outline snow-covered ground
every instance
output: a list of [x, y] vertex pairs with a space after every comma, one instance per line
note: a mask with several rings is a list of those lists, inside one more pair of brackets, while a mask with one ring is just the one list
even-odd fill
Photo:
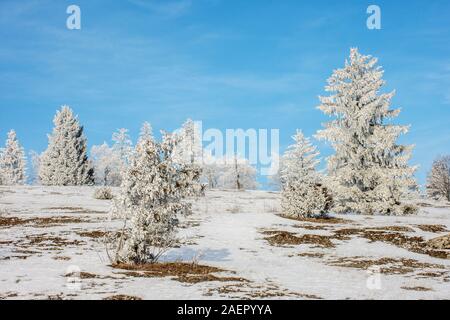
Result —
[[[75, 299], [101, 299], [121, 294], [147, 299], [281, 298], [288, 299], [450, 299], [450, 269], [449, 250], [430, 251], [418, 250], [414, 243], [423, 242], [450, 233], [450, 204], [422, 201], [419, 215], [405, 217], [363, 216], [335, 216], [342, 219], [320, 222], [291, 220], [279, 216], [279, 197], [277, 193], [259, 191], [245, 192], [223, 191], [209, 191], [206, 197], [194, 201], [194, 214], [182, 220], [180, 232], [180, 244], [165, 255], [163, 261], [180, 261], [193, 262], [226, 270], [217, 275], [233, 278], [226, 281], [183, 282], [171, 277], [135, 277], [110, 266], [102, 239], [89, 236], [91, 231], [104, 231], [118, 226], [117, 222], [107, 220], [110, 201], [92, 199], [94, 188], [88, 187], [0, 187], [0, 299], [45, 299], [52, 298]], [[266, 239], [275, 239], [278, 233], [307, 240], [299, 244], [280, 244]], [[372, 239], [374, 235], [384, 239]], [[232, 280], [238, 277], [246, 281]]]

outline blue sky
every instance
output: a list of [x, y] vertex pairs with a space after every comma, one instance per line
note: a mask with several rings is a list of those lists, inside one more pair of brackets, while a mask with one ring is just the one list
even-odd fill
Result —
[[[109, 141], [112, 132], [119, 127], [129, 128], [135, 138], [142, 122], [148, 119], [156, 129], [174, 130], [188, 117], [203, 121], [204, 128], [279, 128], [282, 151], [290, 142], [290, 137], [299, 127], [308, 135], [313, 135], [327, 118], [315, 108], [331, 71], [342, 66], [352, 47], [358, 47], [362, 53], [376, 56], [385, 70], [386, 90], [397, 90], [392, 106], [403, 108], [397, 123], [411, 124], [411, 131], [401, 142], [416, 144], [412, 162], [421, 166], [417, 176], [422, 184], [434, 157], [450, 153], [450, 54], [449, 1], [352, 1], [184, 0], [148, 1], [142, 0], [92, 1], [0, 0], [0, 136], [3, 141], [9, 129], [14, 128], [25, 148], [43, 152], [47, 142], [46, 134], [51, 132], [53, 115], [60, 105], [67, 104], [73, 107], [85, 128], [90, 145]], [[66, 29], [66, 7], [72, 3], [80, 6], [82, 14], [82, 30]], [[366, 8], [371, 4], [379, 5], [382, 13], [382, 30], [366, 29]], [[316, 142], [325, 157], [331, 150], [322, 143]]]

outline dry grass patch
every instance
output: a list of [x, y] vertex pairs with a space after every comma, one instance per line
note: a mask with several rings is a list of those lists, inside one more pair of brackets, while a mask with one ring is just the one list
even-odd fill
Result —
[[314, 223], [327, 224], [341, 224], [352, 223], [352, 221], [346, 219], [334, 217], [326, 217], [328, 216], [322, 217], [314, 218], [296, 217], [288, 216], [280, 214], [279, 216], [283, 218], [284, 218], [297, 221]]
[[431, 288], [421, 287], [423, 286], [409, 287], [404, 286], [402, 287], [401, 288], [401, 289], [413, 291], [432, 291], [432, 289]]
[[0, 294], [0, 300], [10, 299], [12, 298], [16, 298], [18, 297], [18, 293], [14, 292], [5, 292], [7, 293]]
[[420, 224], [422, 225], [417, 225], [418, 228], [423, 231], [428, 232], [436, 233], [443, 232], [448, 232], [448, 231], [445, 225], [434, 225]]
[[82, 279], [88, 279], [101, 278], [101, 277], [95, 274], [94, 274], [87, 272], [71, 272], [73, 273], [69, 273], [65, 274], [65, 277], [76, 277]]
[[81, 207], [69, 207], [71, 206], [64, 207], [66, 206], [63, 206], [59, 207], [51, 207], [45, 208], [42, 210], [59, 211], [74, 213], [78, 213], [93, 214], [97, 214], [108, 213], [104, 211], [92, 210]]
[[312, 299], [323, 299], [315, 295], [295, 292], [285, 289], [280, 288], [278, 285], [271, 283], [265, 285], [257, 284], [253, 284], [249, 283], [244, 286], [240, 285], [233, 284], [229, 284], [219, 287], [214, 288], [210, 288], [205, 295], [210, 296], [217, 294], [222, 297], [237, 299], [263, 299], [278, 298], [282, 297], [286, 298], [289, 297], [293, 298]]
[[115, 295], [104, 298], [103, 300], [142, 300], [142, 298], [135, 296], [126, 295], [122, 294], [118, 294], [120, 295]]
[[407, 236], [400, 232], [394, 232], [382, 230], [378, 230], [374, 228], [349, 228], [347, 229], [341, 229], [334, 232], [333, 238], [341, 240], [347, 240], [351, 239], [351, 236], [357, 236], [365, 238], [372, 242], [378, 241], [388, 243], [416, 253], [425, 254], [434, 257], [445, 259], [449, 258], [449, 252], [434, 249], [426, 240], [419, 236]]
[[29, 257], [31, 256], [28, 255], [25, 255], [21, 256], [7, 256], [0, 258], [0, 261], [4, 261], [14, 259], [25, 260]]
[[29, 235], [25, 236], [26, 243], [19, 245], [22, 247], [28, 248], [30, 246], [37, 247], [41, 247], [45, 249], [61, 249], [68, 246], [78, 246], [86, 243], [83, 241], [66, 239], [58, 236], [54, 236], [46, 234], [39, 234], [37, 235]]
[[416, 275], [425, 278], [434, 278], [441, 277], [445, 276], [448, 272], [446, 271], [442, 271], [436, 272], [438, 271], [435, 271], [431, 272], [421, 272]]
[[305, 229], [308, 230], [328, 230], [333, 227], [329, 225], [311, 225], [307, 224], [309, 225], [296, 225], [293, 227]]
[[10, 227], [22, 225], [29, 225], [35, 227], [50, 227], [59, 225], [64, 224], [73, 224], [80, 223], [89, 222], [89, 220], [76, 217], [65, 216], [55, 217], [40, 217], [30, 218], [8, 217], [2, 216], [0, 219], [0, 227], [8, 228]]
[[194, 283], [212, 281], [237, 281], [242, 282], [248, 280], [238, 277], [222, 277], [214, 275], [213, 273], [225, 272], [225, 270], [215, 267], [201, 265], [194, 263], [172, 262], [168, 262], [164, 263], [158, 263], [137, 265], [123, 264], [116, 264], [111, 267], [128, 271], [121, 274], [136, 277], [172, 277], [177, 281], [189, 283]]
[[284, 231], [263, 231], [262, 233], [270, 236], [265, 238], [269, 243], [274, 246], [290, 245], [311, 244], [315, 244], [322, 247], [329, 248], [335, 247], [328, 236], [316, 235], [309, 234], [301, 235], [297, 236], [290, 232]]
[[427, 246], [435, 249], [439, 249], [450, 250], [450, 234], [449, 234], [442, 236], [431, 239], [428, 241], [427, 242]]
[[80, 223], [89, 222], [89, 220], [79, 218], [79, 217], [62, 216], [60, 217], [52, 217], [34, 218], [28, 219], [28, 223], [32, 223], [34, 226], [39, 227], [48, 227], [55, 226], [63, 224], [75, 224]]
[[324, 254], [322, 253], [317, 253], [319, 252], [315, 253], [306, 252], [304, 253], [300, 253], [297, 255], [302, 257], [317, 258], [323, 258], [324, 256]]
[[387, 274], [402, 274], [411, 273], [416, 270], [433, 269], [445, 269], [445, 266], [436, 264], [425, 263], [412, 259], [408, 259], [400, 258], [402, 259], [393, 258], [365, 259], [362, 257], [341, 257], [328, 263], [329, 265], [333, 266], [353, 268], [366, 270], [373, 267], [379, 267], [380, 273]]
[[102, 238], [106, 237], [109, 233], [104, 231], [99, 230], [95, 230], [93, 231], [89, 231], [77, 232], [78, 235], [82, 237], [94, 238], [95, 239]]
[[11, 226], [21, 225], [26, 223], [26, 220], [16, 217], [8, 217], [0, 216], [0, 227], [13, 227]]
[[62, 261], [66, 261], [71, 260], [71, 258], [66, 256], [56, 256], [52, 257], [52, 259]]
[[382, 226], [380, 227], [367, 227], [366, 229], [382, 231], [386, 231], [403, 232], [416, 232], [411, 227], [405, 226]]

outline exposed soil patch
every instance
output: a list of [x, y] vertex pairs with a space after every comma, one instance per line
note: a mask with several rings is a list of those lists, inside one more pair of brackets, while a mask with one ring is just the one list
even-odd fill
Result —
[[373, 267], [379, 267], [378, 272], [385, 274], [402, 274], [411, 273], [416, 270], [433, 269], [445, 269], [445, 266], [436, 264], [425, 263], [412, 259], [381, 258], [379, 259], [365, 259], [361, 257], [342, 257], [337, 259], [330, 262], [329, 264], [333, 266], [346, 267], [351, 268], [362, 269], [366, 270]]
[[121, 274], [136, 277], [175, 277], [173, 279], [181, 282], [192, 283], [211, 281], [237, 281], [242, 282], [248, 280], [237, 277], [222, 277], [214, 275], [213, 273], [223, 272], [227, 271], [225, 270], [214, 267], [190, 263], [176, 262], [169, 262], [167, 263], [159, 263], [138, 265], [120, 264], [112, 265], [112, 267], [118, 269], [127, 270], [129, 271]]
[[272, 246], [287, 245], [313, 244], [315, 244], [322, 247], [329, 248], [335, 247], [328, 236], [316, 235], [309, 234], [301, 235], [297, 236], [290, 232], [284, 231], [264, 231], [263, 234], [267, 234], [271, 236], [265, 238]]
[[418, 228], [423, 231], [428, 232], [436, 233], [443, 232], [448, 232], [448, 231], [445, 225], [434, 225], [420, 224], [422, 225], [417, 225]]
[[107, 297], [102, 300], [142, 300], [142, 298], [134, 296], [119, 294], [121, 295], [115, 295], [108, 297]]

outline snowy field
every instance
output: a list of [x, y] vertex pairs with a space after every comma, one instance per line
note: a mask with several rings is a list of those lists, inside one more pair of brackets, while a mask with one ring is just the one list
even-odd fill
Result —
[[161, 275], [146, 276], [142, 273], [111, 268], [101, 236], [105, 232], [119, 225], [108, 220], [110, 201], [93, 199], [94, 187], [25, 187], [0, 187], [0, 299], [103, 299], [121, 295], [145, 299], [197, 299], [236, 298], [253, 299], [263, 298], [280, 299], [450, 299], [450, 264], [448, 247], [437, 249], [428, 240], [450, 234], [450, 204], [418, 200], [420, 211], [419, 215], [405, 217], [357, 216], [339, 216], [327, 221], [291, 220], [279, 216], [279, 197], [277, 193], [259, 191], [245, 192], [223, 191], [209, 191], [206, 197], [194, 201], [194, 214], [182, 220], [178, 245], [164, 256], [163, 261], [179, 261], [220, 268], [213, 276], [197, 281], [188, 281], [182, 277]]

